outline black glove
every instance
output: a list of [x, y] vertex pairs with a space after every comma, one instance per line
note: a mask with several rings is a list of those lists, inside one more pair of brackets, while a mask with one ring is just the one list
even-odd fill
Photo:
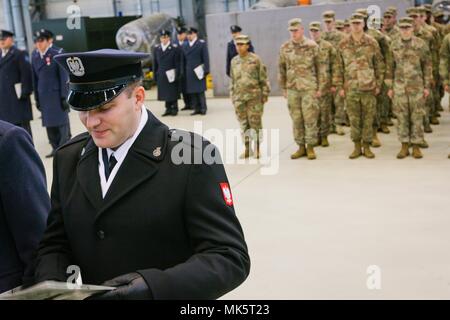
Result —
[[62, 97], [61, 102], [61, 106], [64, 111], [66, 111], [70, 109], [70, 106], [64, 97], [63, 99]]
[[143, 278], [139, 273], [134, 272], [117, 277], [111, 280], [106, 281], [103, 285], [106, 286], [118, 287], [116, 289], [108, 292], [90, 297], [89, 300], [152, 300], [153, 298], [152, 294], [150, 289]]

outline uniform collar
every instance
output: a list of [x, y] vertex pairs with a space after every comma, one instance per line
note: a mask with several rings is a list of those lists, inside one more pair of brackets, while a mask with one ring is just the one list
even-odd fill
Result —
[[171, 44], [170, 40], [166, 45], [161, 44], [162, 51], [165, 52], [167, 48], [171, 45]]

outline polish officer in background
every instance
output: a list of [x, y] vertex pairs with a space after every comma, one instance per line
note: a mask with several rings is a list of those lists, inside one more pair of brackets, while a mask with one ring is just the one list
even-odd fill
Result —
[[50, 41], [51, 35], [47, 30], [43, 29], [35, 32], [35, 40], [36, 52], [33, 56], [32, 64], [33, 76], [33, 82], [35, 93], [35, 97], [37, 108], [42, 112], [42, 124], [46, 128], [48, 137], [52, 150], [46, 157], [50, 158], [54, 156], [55, 150], [70, 139], [70, 126], [68, 114], [69, 110], [69, 106], [66, 100], [68, 89], [67, 83], [68, 79], [68, 75], [54, 60], [54, 56], [63, 52], [63, 49], [56, 49], [52, 47]]
[[[241, 35], [242, 29], [240, 26], [236, 25], [231, 25], [230, 29], [232, 36], [232, 40], [228, 42], [227, 47], [226, 69], [226, 73], [230, 78], [230, 74], [231, 62], [234, 57], [238, 55], [238, 53], [236, 49], [236, 39]], [[254, 48], [251, 42], [250, 41], [250, 46], [248, 51], [254, 53]]]
[[67, 281], [66, 269], [70, 264], [79, 266], [83, 281], [88, 284], [102, 284], [117, 287], [113, 291], [94, 297], [100, 299], [215, 299], [234, 289], [244, 281], [249, 273], [250, 261], [242, 229], [234, 210], [232, 193], [217, 148], [200, 136], [179, 130], [171, 130], [144, 107], [145, 91], [141, 84], [142, 74], [141, 62], [147, 54], [108, 49], [89, 52], [60, 54], [54, 59], [70, 73], [68, 102], [79, 114], [80, 119], [88, 132], [81, 134], [57, 150], [55, 157], [49, 222], [38, 252], [36, 281], [52, 280]]
[[153, 52], [153, 68], [154, 78], [157, 84], [158, 94], [158, 100], [165, 101], [165, 106], [166, 110], [162, 116], [167, 116], [169, 115], [176, 116], [178, 112], [178, 100], [180, 96], [181, 85], [180, 80], [182, 76], [183, 65], [182, 67], [183, 58], [181, 50], [177, 44], [172, 44], [170, 39], [171, 33], [165, 29], [160, 32], [160, 44], [156, 45]]
[[32, 118], [32, 114], [30, 96], [33, 91], [31, 69], [28, 54], [24, 51], [17, 48], [14, 43], [14, 34], [6, 30], [0, 30], [0, 120], [6, 121], [23, 128], [32, 136], [30, 124]]
[[186, 66], [185, 64], [186, 86], [186, 93], [189, 94], [189, 101], [194, 110], [190, 115], [206, 115], [207, 108], [205, 92], [207, 89], [206, 78], [210, 71], [209, 62], [209, 57], [207, 45], [205, 41], [201, 39], [198, 39], [198, 31], [194, 28], [189, 28], [187, 32], [189, 42], [185, 50]]

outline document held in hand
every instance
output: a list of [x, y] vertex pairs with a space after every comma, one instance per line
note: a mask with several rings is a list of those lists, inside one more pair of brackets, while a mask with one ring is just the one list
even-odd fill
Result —
[[200, 65], [194, 69], [194, 71], [199, 80], [202, 80], [204, 77], [204, 65], [202, 65], [204, 64]]
[[169, 83], [173, 83], [175, 81], [176, 71], [175, 69], [171, 69], [167, 71], [166, 70], [166, 75]]
[[14, 86], [17, 98], [20, 99], [22, 92], [22, 83], [17, 83], [15, 84], [14, 85]]
[[18, 287], [9, 291], [0, 294], [0, 300], [74, 300], [82, 300], [92, 295], [109, 291], [116, 289], [113, 287], [90, 285], [81, 285], [64, 282], [50, 281], [45, 281], [27, 288]]

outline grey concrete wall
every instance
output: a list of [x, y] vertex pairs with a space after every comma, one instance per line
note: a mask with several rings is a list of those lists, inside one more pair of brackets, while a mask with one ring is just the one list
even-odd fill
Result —
[[[208, 36], [208, 44], [211, 63], [211, 71], [213, 78], [215, 96], [228, 96], [229, 80], [225, 73], [226, 47], [231, 38], [228, 27], [232, 24], [239, 24], [243, 29], [245, 34], [249, 35], [256, 49], [256, 53], [260, 56], [268, 68], [270, 81], [272, 88], [272, 95], [281, 95], [277, 80], [277, 68], [279, 47], [290, 37], [286, 27], [289, 19], [301, 17], [306, 27], [312, 21], [321, 19], [321, 13], [326, 10], [334, 10], [338, 19], [344, 19], [350, 16], [354, 10], [371, 5], [378, 5], [382, 13], [387, 6], [395, 5], [398, 9], [399, 17], [403, 16], [406, 9], [413, 4], [411, 0], [397, 0], [381, 1], [375, 0], [371, 1], [352, 2], [331, 4], [292, 7], [269, 10], [252, 11], [233, 13], [213, 14], [205, 16]], [[309, 37], [308, 31], [305, 35]]]

